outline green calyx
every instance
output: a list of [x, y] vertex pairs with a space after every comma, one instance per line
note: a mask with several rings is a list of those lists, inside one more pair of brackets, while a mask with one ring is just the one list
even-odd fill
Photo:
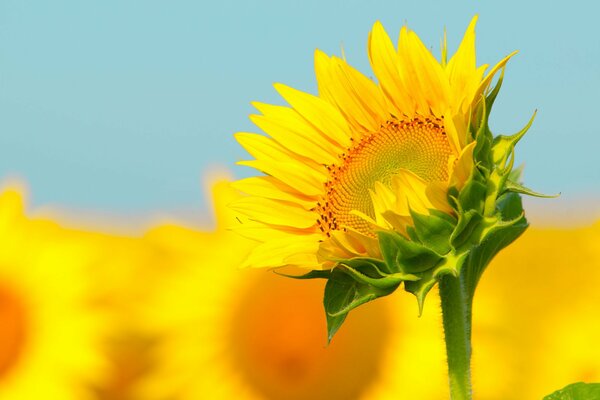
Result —
[[412, 213], [413, 226], [408, 228], [406, 236], [394, 231], [378, 231], [377, 235], [383, 259], [359, 258], [338, 261], [331, 271], [314, 271], [298, 278], [308, 279], [315, 278], [327, 279], [324, 302], [328, 325], [328, 337], [330, 341], [351, 310], [365, 303], [392, 293], [403, 283], [405, 290], [415, 295], [421, 314], [427, 293], [446, 275], [460, 277], [465, 284], [466, 297], [471, 301], [476, 286], [484, 270], [496, 254], [520, 236], [528, 226], [522, 206], [520, 194], [548, 197], [531, 191], [519, 183], [520, 170], [513, 168], [515, 146], [531, 126], [533, 119], [517, 134], [509, 136], [493, 136], [488, 125], [489, 112], [502, 84], [503, 73], [493, 90], [481, 100], [473, 115], [469, 130], [472, 140], [476, 142], [473, 155], [474, 165], [471, 175], [461, 188], [451, 187], [448, 192], [448, 201], [453, 210], [453, 215], [431, 209], [428, 214]]

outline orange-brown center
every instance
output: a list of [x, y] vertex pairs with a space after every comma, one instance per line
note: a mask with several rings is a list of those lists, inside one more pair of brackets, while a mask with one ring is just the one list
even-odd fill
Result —
[[26, 322], [25, 309], [23, 304], [14, 292], [0, 282], [0, 379], [17, 363], [24, 346], [26, 333]]
[[330, 345], [326, 345], [326, 324], [322, 301], [322, 282], [301, 282], [258, 271], [248, 271], [245, 278], [250, 283], [242, 293], [232, 316], [230, 337], [232, 361], [246, 383], [262, 398], [274, 400], [301, 400], [305, 399], [322, 400], [359, 398], [360, 394], [376, 381], [385, 350], [390, 328], [387, 304], [376, 302], [353, 312]]
[[371, 236], [372, 231], [367, 222], [349, 212], [356, 210], [374, 218], [374, 210], [369, 192], [377, 181], [389, 186], [392, 177], [401, 169], [406, 169], [414, 173], [426, 181], [443, 180], [448, 179], [448, 161], [451, 154], [451, 148], [444, 128], [443, 119], [418, 117], [407, 120], [392, 120], [383, 125], [378, 131], [367, 134], [340, 157], [340, 163], [328, 167], [330, 177], [325, 185], [326, 193], [324, 197], [318, 204], [316, 210], [319, 214], [318, 224], [321, 230], [327, 234], [331, 231], [350, 227]]

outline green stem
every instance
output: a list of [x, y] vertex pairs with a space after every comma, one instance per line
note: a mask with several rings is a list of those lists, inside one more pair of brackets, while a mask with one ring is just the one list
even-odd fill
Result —
[[442, 278], [439, 284], [447, 357], [451, 400], [472, 400], [470, 365], [471, 349], [471, 320], [472, 298], [465, 289], [464, 275], [458, 278], [448, 275]]

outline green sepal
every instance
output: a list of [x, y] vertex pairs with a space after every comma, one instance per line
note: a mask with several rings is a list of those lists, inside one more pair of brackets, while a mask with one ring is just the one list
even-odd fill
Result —
[[417, 213], [411, 210], [411, 216], [413, 221], [415, 234], [418, 238], [420, 243], [429, 248], [439, 255], [447, 254], [451, 249], [449, 238], [454, 230], [456, 222], [452, 223], [446, 218], [442, 217], [438, 214], [431, 213], [428, 215]]
[[474, 210], [469, 210], [469, 211], [459, 214], [458, 222], [450, 237], [450, 243], [453, 248], [456, 249], [460, 248], [470, 241], [478, 239], [473, 237], [473, 234], [479, 227], [480, 222], [483, 218], [481, 214]]
[[338, 266], [344, 269], [353, 279], [360, 283], [372, 286], [379, 289], [388, 289], [393, 287], [396, 288], [401, 282], [409, 280], [414, 281], [419, 279], [419, 277], [415, 275], [402, 273], [402, 272], [390, 274], [383, 274], [378, 277], [373, 277], [360, 272], [344, 263], [343, 263]]
[[[483, 213], [487, 189], [486, 185], [478, 180], [471, 178], [466, 184], [460, 192], [458, 198], [458, 203], [461, 209], [466, 211], [470, 210], [474, 210], [479, 213]], [[477, 169], [474, 167], [474, 173], [476, 173]]]
[[390, 271], [387, 264], [382, 260], [366, 257], [357, 257], [349, 259], [339, 259], [333, 260], [339, 265], [343, 265], [359, 270], [363, 273], [371, 277], [376, 278], [386, 276], [393, 273], [393, 271]]
[[359, 282], [349, 275], [344, 269], [337, 267], [333, 269], [325, 287], [324, 300], [324, 306], [326, 314], [328, 337], [328, 343], [330, 343], [333, 337], [345, 320], [348, 313], [353, 309], [374, 299], [391, 294], [399, 286], [397, 285], [383, 289]]
[[410, 240], [414, 242], [421, 243], [422, 243], [421, 240], [418, 235], [416, 229], [412, 226], [407, 226], [406, 228], [407, 234]]
[[500, 214], [498, 215], [502, 221], [510, 221], [522, 216], [524, 212], [522, 204], [522, 198], [516, 193], [512, 193], [508, 192], [510, 193], [505, 193], [499, 197], [496, 203], [497, 209]]
[[487, 109], [491, 111], [493, 105], [497, 96], [498, 95], [503, 83], [505, 71], [505, 67], [506, 66], [502, 67], [500, 75], [494, 87], [486, 97], [486, 103]]
[[299, 275], [295, 275], [287, 274], [273, 270], [275, 274], [289, 278], [301, 280], [312, 279], [329, 279], [331, 272], [330, 270], [312, 270], [305, 274]]
[[526, 125], [517, 133], [509, 136], [503, 135], [499, 135], [494, 138], [492, 146], [492, 157], [494, 164], [504, 168], [509, 156], [513, 151], [515, 146], [531, 127], [538, 111], [536, 110]]
[[444, 259], [444, 262], [433, 269], [431, 269], [419, 275], [420, 279], [416, 281], [405, 281], [404, 286], [406, 291], [411, 293], [416, 296], [419, 312], [419, 316], [421, 316], [423, 311], [425, 299], [430, 290], [432, 289], [442, 276], [447, 275], [457, 276], [460, 272], [468, 254], [469, 253], [463, 253], [458, 256], [450, 255]]
[[439, 263], [442, 257], [434, 251], [423, 245], [406, 239], [401, 235], [395, 232], [379, 231], [377, 233], [380, 247], [384, 260], [392, 272], [417, 273], [422, 272], [432, 268]]
[[591, 383], [578, 382], [569, 385], [551, 394], [544, 397], [543, 400], [595, 400], [600, 399], [600, 383]]
[[457, 224], [457, 218], [454, 216], [442, 211], [435, 209], [430, 209], [428, 210], [430, 214], [430, 215], [443, 219], [454, 226], [455, 225]]
[[542, 193], [536, 192], [524, 186], [517, 182], [507, 179], [504, 185], [504, 190], [507, 191], [527, 195], [540, 198], [557, 198], [561, 194], [551, 195], [547, 195]]
[[480, 122], [480, 126], [474, 135], [474, 139], [476, 142], [475, 147], [473, 151], [473, 157], [475, 162], [482, 163], [485, 165], [489, 165], [491, 161], [491, 157], [490, 157], [492, 145], [492, 135], [487, 126], [487, 114], [486, 109], [484, 105], [481, 106], [483, 113], [483, 117], [485, 120]]
[[473, 294], [481, 276], [495, 255], [519, 237], [528, 228], [528, 223], [524, 215], [521, 199], [519, 195], [513, 193], [509, 193], [498, 199], [497, 206], [498, 208], [496, 216], [482, 221], [483, 228], [481, 234], [480, 242], [469, 250], [467, 259], [462, 272], [465, 276], [466, 287], [472, 297]]

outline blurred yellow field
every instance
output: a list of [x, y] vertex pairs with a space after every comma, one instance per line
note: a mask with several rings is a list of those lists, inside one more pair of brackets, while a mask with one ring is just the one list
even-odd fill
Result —
[[[52, 399], [302, 399], [439, 399], [447, 397], [446, 374], [439, 305], [434, 297], [427, 300], [423, 316], [419, 318], [415, 301], [406, 293], [396, 293], [366, 306], [351, 315], [330, 346], [326, 345], [325, 319], [321, 301], [323, 281], [297, 282], [264, 270], [238, 269], [251, 243], [226, 229], [236, 220], [226, 206], [236, 195], [222, 182], [215, 187], [216, 228], [200, 231], [173, 224], [155, 225], [139, 238], [63, 228], [59, 222], [24, 215], [19, 191], [7, 188], [0, 198], [2, 247], [0, 251], [1, 284], [0, 398], [33, 399], [52, 392]], [[473, 364], [474, 395], [479, 399], [509, 399], [538, 398], [573, 381], [600, 381], [600, 351], [595, 342], [600, 335], [598, 315], [600, 275], [600, 224], [567, 229], [530, 228], [523, 237], [493, 260], [476, 292], [473, 333], [474, 343]]]

